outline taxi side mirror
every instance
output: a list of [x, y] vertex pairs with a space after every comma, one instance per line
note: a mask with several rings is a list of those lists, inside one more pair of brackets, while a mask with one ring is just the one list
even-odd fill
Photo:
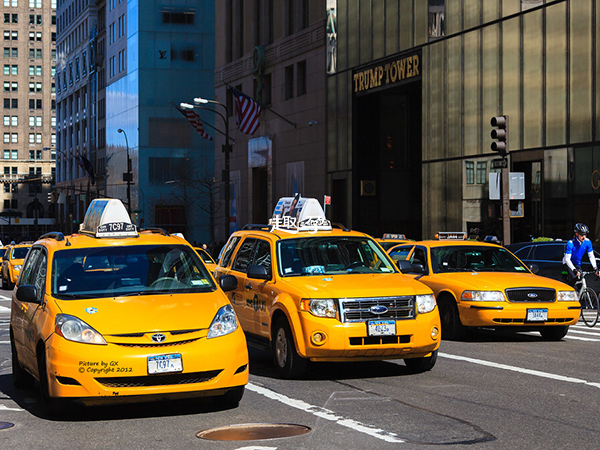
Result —
[[34, 303], [41, 304], [37, 297], [36, 292], [36, 288], [31, 285], [22, 285], [17, 288], [16, 297], [18, 301], [25, 303]]
[[422, 264], [414, 263], [413, 262], [411, 272], [415, 273], [419, 273], [423, 274], [425, 273], [425, 269], [423, 265]]
[[537, 274], [539, 271], [539, 267], [537, 266], [539, 265], [533, 264], [529, 266], [529, 270], [530, 269], [532, 273]]
[[247, 274], [248, 278], [257, 279], [267, 280], [271, 279], [271, 275], [265, 266], [259, 265], [249, 265], [247, 269]]
[[233, 275], [224, 275], [219, 278], [219, 284], [222, 290], [226, 292], [234, 290], [237, 288], [238, 284], [237, 278]]
[[398, 260], [396, 263], [401, 273], [408, 273], [412, 271], [413, 269], [412, 270], [413, 265], [409, 261], [405, 260]]

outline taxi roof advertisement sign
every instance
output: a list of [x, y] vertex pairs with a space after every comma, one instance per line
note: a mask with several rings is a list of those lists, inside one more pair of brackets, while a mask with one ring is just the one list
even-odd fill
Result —
[[326, 219], [323, 209], [317, 199], [311, 198], [302, 198], [300, 194], [297, 194], [293, 197], [286, 197], [280, 198], [274, 210], [272, 219], [268, 222], [276, 228], [291, 229], [301, 231], [332, 230], [330, 221]]

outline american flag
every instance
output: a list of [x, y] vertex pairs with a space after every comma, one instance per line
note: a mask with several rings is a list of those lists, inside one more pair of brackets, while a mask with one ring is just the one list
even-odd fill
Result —
[[262, 108], [256, 101], [239, 91], [231, 87], [230, 88], [235, 98], [236, 104], [238, 128], [244, 133], [249, 135], [253, 135], [260, 125], [259, 118]]
[[199, 118], [199, 117], [194, 111], [188, 110], [183, 110], [176, 106], [177, 109], [184, 115], [195, 130], [199, 133], [202, 138], [213, 141], [213, 138], [205, 130], [202, 123]]

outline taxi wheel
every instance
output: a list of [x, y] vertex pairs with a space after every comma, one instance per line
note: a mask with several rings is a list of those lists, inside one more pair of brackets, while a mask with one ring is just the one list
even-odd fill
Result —
[[286, 319], [280, 318], [276, 323], [274, 329], [274, 337], [272, 350], [275, 365], [281, 377], [285, 379], [291, 379], [300, 378], [304, 373], [306, 369], [308, 361], [300, 356], [296, 351], [293, 336], [289, 325]]
[[18, 361], [17, 353], [16, 348], [14, 341], [12, 329], [10, 333], [10, 338], [12, 358], [12, 374], [13, 384], [15, 388], [20, 389], [26, 389], [31, 388], [34, 384], [35, 380], [32, 375], [23, 369]]
[[45, 353], [42, 347], [38, 347], [38, 353], [37, 357], [38, 365], [40, 387], [43, 405], [47, 413], [51, 416], [55, 416], [59, 417], [65, 415], [67, 411], [67, 405], [65, 400], [50, 397], [49, 393], [48, 378]]
[[447, 297], [445, 297], [439, 300], [439, 310], [442, 329], [442, 338], [450, 340], [460, 340], [466, 337], [468, 329], [461, 323], [457, 307], [454, 301]]
[[556, 341], [560, 340], [567, 334], [569, 326], [549, 326], [544, 328], [539, 331], [541, 335], [544, 340], [552, 341]]
[[225, 394], [218, 400], [223, 406], [232, 408], [238, 406], [244, 394], [245, 390], [245, 386], [239, 386], [230, 390]]
[[405, 364], [411, 373], [420, 373], [425, 372], [431, 370], [434, 366], [437, 360], [438, 350], [432, 352], [432, 355], [428, 357], [405, 359]]

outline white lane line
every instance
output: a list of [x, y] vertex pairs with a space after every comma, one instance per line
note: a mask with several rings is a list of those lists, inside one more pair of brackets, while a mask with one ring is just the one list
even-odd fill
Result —
[[23, 411], [23, 409], [19, 408], [11, 408], [0, 404], [0, 411]]
[[576, 333], [589, 335], [596, 336], [600, 337], [600, 330], [595, 331], [591, 328], [587, 327], [583, 329], [569, 329], [569, 333]]
[[595, 387], [600, 388], [600, 383], [586, 381], [586, 380], [570, 377], [523, 368], [482, 360], [466, 357], [443, 353], [439, 353], [437, 355], [445, 358], [468, 362], [494, 368], [512, 371], [545, 378], [553, 379], [559, 381], [568, 382], [578, 384], [584, 384]]
[[1, 306], [0, 307], [0, 313], [10, 313], [11, 311], [11, 309], [7, 307]]
[[338, 424], [387, 442], [400, 443], [405, 442], [395, 434], [367, 425], [361, 423], [351, 419], [348, 419], [338, 415], [332, 411], [318, 406], [311, 405], [301, 400], [291, 398], [263, 387], [248, 383], [246, 386], [247, 389], [262, 395], [270, 399], [278, 401], [286, 405], [309, 413], [323, 419], [331, 421]]

